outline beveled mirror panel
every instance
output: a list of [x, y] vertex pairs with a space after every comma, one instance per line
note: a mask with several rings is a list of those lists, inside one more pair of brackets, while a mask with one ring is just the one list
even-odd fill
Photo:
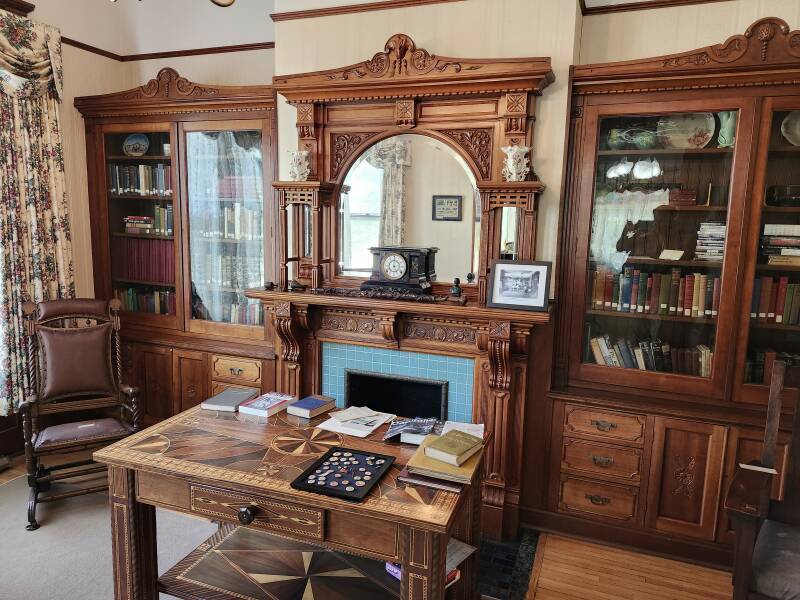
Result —
[[473, 174], [462, 157], [446, 144], [429, 136], [414, 134], [402, 134], [379, 141], [361, 154], [347, 173], [339, 200], [339, 246], [338, 267], [341, 275], [363, 278], [369, 276], [373, 262], [371, 246], [392, 246], [437, 247], [436, 264], [437, 280], [448, 282], [457, 277], [466, 282], [467, 273], [475, 273], [478, 268], [480, 241], [480, 199]]

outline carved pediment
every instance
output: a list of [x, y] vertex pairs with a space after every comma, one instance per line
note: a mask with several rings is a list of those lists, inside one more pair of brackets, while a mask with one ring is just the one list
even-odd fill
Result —
[[383, 50], [364, 61], [344, 67], [310, 73], [273, 77], [274, 86], [291, 102], [323, 101], [402, 97], [407, 98], [441, 94], [444, 89], [463, 94], [512, 91], [524, 91], [539, 93], [554, 79], [549, 58], [504, 59], [467, 59], [438, 56], [419, 46], [406, 34], [394, 34], [386, 43]]
[[678, 73], [689, 76], [758, 68], [778, 68], [790, 65], [797, 68], [800, 57], [800, 30], [791, 31], [787, 23], [780, 18], [768, 17], [756, 21], [742, 34], [732, 36], [721, 43], [686, 52], [632, 61], [576, 66], [574, 72], [575, 79], [586, 81], [602, 79], [653, 76], [669, 76]]
[[212, 98], [220, 95], [220, 90], [210, 86], [203, 86], [192, 82], [181, 76], [173, 68], [162, 68], [156, 77], [144, 85], [123, 94], [123, 98], [131, 100], [159, 97], [177, 99], [190, 97], [195, 98]]

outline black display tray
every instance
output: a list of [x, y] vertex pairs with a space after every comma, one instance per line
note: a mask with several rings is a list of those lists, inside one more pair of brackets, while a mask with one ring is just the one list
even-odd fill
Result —
[[[317, 493], [355, 502], [362, 501], [389, 469], [395, 460], [395, 457], [376, 453], [339, 447], [330, 449], [310, 466], [290, 484], [292, 488], [303, 491]], [[317, 484], [318, 475], [329, 472], [324, 479], [324, 485]], [[356, 481], [364, 481], [364, 485], [360, 486], [356, 485]], [[309, 484], [312, 475], [315, 481]], [[355, 459], [355, 463], [346, 462]], [[329, 484], [336, 482], [335, 487]], [[383, 464], [376, 464], [381, 460]], [[347, 488], [353, 488], [350, 492]], [[327, 461], [328, 465], [323, 466]]]

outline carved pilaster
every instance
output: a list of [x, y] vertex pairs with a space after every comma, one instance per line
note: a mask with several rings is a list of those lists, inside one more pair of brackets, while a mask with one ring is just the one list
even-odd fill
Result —
[[404, 99], [395, 101], [395, 123], [398, 127], [408, 129], [414, 128], [416, 125], [415, 112], [415, 103], [414, 99]]
[[491, 388], [498, 390], [509, 390], [511, 378], [510, 373], [510, 354], [511, 326], [510, 322], [504, 321], [490, 322], [489, 333], [488, 348], [491, 368], [489, 384]]
[[301, 365], [303, 341], [303, 331], [309, 329], [308, 305], [294, 305], [290, 302], [277, 302], [274, 307], [274, 325], [276, 333], [280, 341], [280, 361], [278, 367], [278, 391], [299, 396], [302, 390], [301, 379]]

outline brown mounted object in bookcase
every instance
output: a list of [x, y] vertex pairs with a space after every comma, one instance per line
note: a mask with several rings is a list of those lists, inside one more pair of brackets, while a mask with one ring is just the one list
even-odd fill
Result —
[[[494, 433], [486, 454], [487, 473], [482, 486], [485, 529], [488, 535], [516, 534], [523, 473], [524, 416], [528, 379], [530, 335], [535, 326], [549, 322], [549, 314], [486, 307], [486, 282], [492, 260], [501, 257], [502, 211], [514, 211], [516, 251], [521, 260], [534, 260], [537, 203], [544, 186], [531, 172], [526, 181], [503, 181], [503, 145], [532, 146], [535, 100], [553, 79], [549, 58], [473, 59], [442, 57], [417, 46], [410, 37], [399, 33], [389, 39], [382, 50], [363, 62], [325, 71], [274, 77], [274, 88], [297, 109], [298, 148], [310, 152], [310, 181], [275, 182], [280, 215], [279, 274], [275, 288], [247, 295], [261, 299], [271, 311], [277, 335], [277, 386], [280, 391], [301, 395], [321, 392], [322, 343], [332, 341], [468, 357], [475, 360], [472, 418]], [[479, 225], [479, 241], [476, 245], [477, 282], [461, 284], [461, 300], [449, 302], [452, 281], [434, 281], [425, 302], [404, 300], [399, 292], [377, 293], [357, 289], [367, 276], [348, 276], [341, 267], [339, 195], [350, 191], [345, 179], [355, 163], [372, 146], [391, 137], [410, 134], [433, 141], [467, 167], [480, 199], [480, 218], [464, 218], [472, 227]], [[437, 270], [441, 268], [440, 258], [449, 251], [465, 254], [461, 245], [438, 243]], [[311, 288], [297, 293], [286, 288], [292, 278]], [[424, 205], [426, 219], [430, 220], [429, 198], [413, 198]]]
[[[118, 298], [122, 303], [122, 366], [126, 380], [142, 388], [144, 423], [149, 425], [201, 402], [230, 385], [269, 391], [274, 383], [274, 356], [271, 330], [264, 322], [258, 305], [244, 301], [243, 290], [273, 277], [275, 250], [269, 232], [276, 226], [273, 204], [262, 200], [271, 196], [276, 157], [275, 97], [271, 86], [218, 86], [190, 82], [168, 67], [142, 86], [111, 94], [77, 98], [74, 103], [85, 119], [95, 294], [100, 298]], [[246, 159], [250, 175], [237, 177]], [[228, 155], [237, 157], [239, 171], [227, 160]], [[139, 142], [138, 151], [132, 151], [128, 142]], [[234, 273], [247, 273], [249, 278], [235, 277]]]
[[[727, 564], [732, 556], [730, 527], [722, 506], [723, 492], [738, 463], [759, 458], [771, 368], [776, 359], [792, 360], [800, 330], [776, 296], [782, 288], [785, 299], [800, 280], [800, 268], [775, 262], [763, 238], [765, 225], [775, 226], [774, 248], [787, 247], [800, 224], [800, 209], [768, 204], [764, 193], [773, 186], [797, 184], [789, 167], [798, 155], [781, 133], [781, 123], [800, 108], [800, 34], [778, 18], [765, 18], [722, 43], [677, 54], [616, 63], [573, 66], [569, 139], [562, 216], [553, 378], [544, 411], [551, 415], [551, 432], [537, 447], [550, 451], [548, 480], [541, 504], [521, 516], [533, 524], [699, 560]], [[783, 390], [785, 410], [792, 409], [798, 397], [797, 387]], [[783, 416], [779, 441], [784, 453], [791, 420]], [[783, 479], [777, 478], [772, 497], [781, 497]], [[650, 232], [659, 232], [655, 248], [645, 241]], [[650, 131], [626, 140], [623, 131]], [[738, 126], [722, 133], [733, 115]]]

